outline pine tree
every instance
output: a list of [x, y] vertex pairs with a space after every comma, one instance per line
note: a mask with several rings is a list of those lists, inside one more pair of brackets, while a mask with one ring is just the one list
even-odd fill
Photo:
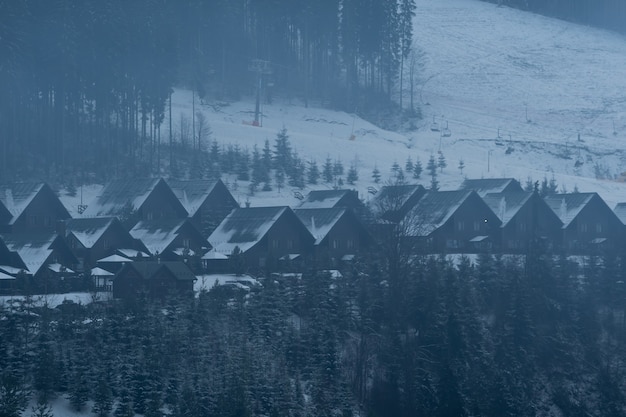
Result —
[[308, 162], [307, 179], [308, 184], [317, 184], [320, 177], [320, 174], [319, 169], [315, 160], [311, 160]]
[[346, 180], [348, 184], [353, 185], [354, 185], [357, 180], [358, 182], [358, 172], [355, 164], [351, 164], [351, 165], [348, 171]]
[[335, 160], [333, 166], [333, 174], [334, 178], [336, 178], [341, 177], [344, 173], [344, 168], [341, 160], [337, 159], [339, 160]]
[[[36, 405], [32, 407], [31, 412], [31, 417], [54, 417], [53, 411], [51, 407], [45, 401], [39, 400]], [[0, 414], [4, 416], [6, 414]]]
[[291, 168], [292, 164], [292, 151], [287, 132], [287, 129], [283, 127], [277, 134], [275, 141], [274, 150], [274, 168], [283, 167], [288, 173]]
[[325, 183], [332, 183], [334, 179], [333, 166], [333, 165], [332, 161], [330, 157], [327, 157], [325, 162], [323, 166], [322, 175], [323, 179]]
[[463, 171], [465, 167], [465, 165], [463, 159], [460, 159], [459, 161], [458, 168], [461, 174], [462, 175], [463, 175]]
[[94, 395], [94, 404], [92, 408], [92, 412], [96, 414], [96, 416], [101, 417], [108, 417], [112, 409], [112, 393], [108, 383], [106, 381], [104, 375], [100, 376]]
[[421, 177], [422, 169], [423, 171], [422, 165], [419, 159], [416, 159], [413, 169], [413, 177], [414, 179], [418, 179]]
[[440, 150], [439, 152], [437, 165], [440, 169], [440, 172], [443, 172], [443, 169], [448, 166], [444, 155]]
[[414, 164], [410, 156], [409, 156], [405, 164], [405, 172], [412, 174], [413, 173], [414, 165]]
[[427, 167], [428, 172], [431, 177], [436, 176], [437, 172], [437, 164], [435, 160], [435, 158], [433, 154], [431, 154], [431, 155], [428, 162]]
[[381, 174], [377, 166], [375, 166], [372, 172], [372, 178], [374, 182], [374, 183], [379, 184], [381, 179]]

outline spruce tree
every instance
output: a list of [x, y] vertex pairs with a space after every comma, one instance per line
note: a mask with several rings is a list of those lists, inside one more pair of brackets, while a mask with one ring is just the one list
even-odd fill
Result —
[[377, 166], [375, 166], [372, 172], [372, 178], [374, 182], [374, 183], [379, 184], [381, 179], [381, 174]]
[[410, 156], [409, 156], [405, 164], [405, 172], [412, 174], [413, 173], [414, 165], [414, 164]]
[[307, 179], [308, 184], [317, 184], [320, 177], [320, 174], [319, 169], [315, 160], [311, 160], [308, 162]]
[[413, 169], [413, 177], [414, 179], [418, 179], [421, 177], [422, 169], [423, 171], [422, 165], [419, 159], [416, 159]]
[[334, 179], [333, 163], [330, 157], [327, 157], [323, 166], [322, 172], [322, 176], [325, 183], [332, 183]]
[[358, 172], [355, 164], [351, 164], [347, 174], [347, 176], [346, 180], [348, 184], [353, 185], [354, 185], [357, 180], [358, 182]]
[[441, 173], [446, 166], [447, 168], [447, 163], [444, 155], [440, 150], [439, 152], [437, 165], [440, 169], [440, 171]]

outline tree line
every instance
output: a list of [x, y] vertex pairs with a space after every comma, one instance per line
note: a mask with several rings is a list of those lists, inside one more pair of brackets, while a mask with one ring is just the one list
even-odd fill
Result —
[[485, 0], [500, 5], [505, 5], [537, 13], [555, 17], [579, 23], [617, 31], [622, 33], [626, 33], [626, 4], [620, 0]]
[[621, 256], [590, 257], [580, 260], [548, 256], [536, 250], [523, 257], [506, 257], [483, 254], [472, 262], [467, 258], [422, 257], [392, 239], [364, 262], [355, 263], [340, 276], [311, 269], [299, 275], [275, 275], [261, 278], [262, 285], [247, 292], [228, 286], [216, 287], [193, 298], [138, 302], [96, 302], [84, 306], [66, 302], [57, 308], [35, 307], [30, 299], [4, 306], [0, 313], [0, 409], [9, 417], [19, 416], [27, 398], [39, 399], [30, 415], [45, 415], [47, 402], [62, 394], [75, 410], [90, 411], [99, 416], [209, 416], [438, 416], [535, 416], [539, 415], [626, 416], [624, 365], [626, 343], [625, 298], [626, 263]]
[[130, 2], [119, 0], [86, 1], [58, 0], [45, 1], [25, 0], [21, 1], [0, 1], [0, 128], [0, 179], [33, 176], [44, 178], [74, 176], [78, 173], [113, 175], [129, 167], [145, 176], [159, 169], [161, 143], [172, 143], [172, 127], [165, 125], [173, 85], [192, 89], [197, 99], [229, 99], [256, 93], [259, 86], [262, 100], [271, 100], [273, 93], [294, 96], [351, 111], [373, 102], [389, 102], [398, 95], [396, 84], [406, 75], [401, 71], [411, 51], [414, 0], [325, 0], [321, 1], [199, 0], [142, 0]]

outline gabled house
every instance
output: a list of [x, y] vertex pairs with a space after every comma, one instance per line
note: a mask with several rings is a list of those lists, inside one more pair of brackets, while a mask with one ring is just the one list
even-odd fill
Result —
[[240, 206], [221, 179], [215, 181], [198, 179], [199, 180], [181, 180], [169, 179], [167, 182], [176, 196], [184, 207], [193, 223], [204, 236], [208, 237], [228, 214], [235, 208]]
[[330, 190], [316, 190], [310, 191], [307, 195], [301, 202], [297, 208], [300, 209], [317, 209], [340, 208], [346, 208], [350, 209], [356, 214], [362, 213], [364, 209], [364, 203], [358, 198], [358, 194], [356, 190], [340, 189], [336, 190], [332, 189]]
[[419, 185], [389, 185], [381, 188], [375, 195], [369, 204], [370, 208], [376, 219], [382, 220], [394, 223], [400, 222], [404, 217], [418, 202], [427, 192], [423, 186]]
[[472, 190], [458, 190], [456, 191], [443, 191], [429, 192], [423, 196], [411, 211], [406, 215], [402, 225], [404, 235], [413, 240], [424, 250], [438, 253], [473, 252], [491, 249], [494, 239], [498, 233], [501, 222], [496, 215], [476, 192]]
[[142, 244], [150, 255], [165, 261], [188, 259], [195, 256], [200, 257], [211, 247], [207, 241], [189, 219], [159, 219], [150, 221], [144, 220], [137, 223], [130, 231], [130, 235], [136, 240]]
[[12, 183], [0, 185], [0, 233], [22, 233], [47, 232], [55, 230], [57, 221], [68, 219], [72, 217], [52, 189], [45, 183], [27, 182], [23, 183]]
[[563, 223], [542, 198], [535, 192], [505, 192], [501, 193], [489, 193], [482, 198], [502, 222], [499, 235], [496, 240], [499, 251], [506, 253], [525, 253], [533, 246], [541, 244], [544, 249], [549, 250], [559, 247], [561, 243], [561, 232]]
[[78, 261], [61, 236], [53, 232], [44, 232], [40, 233], [6, 234], [1, 237], [12, 255], [8, 265], [26, 270], [32, 276], [34, 287], [39, 290], [51, 290], [64, 278], [74, 275], [74, 270]]
[[328, 267], [336, 266], [338, 262], [347, 256], [356, 255], [371, 243], [368, 232], [352, 210], [345, 208], [312, 208], [310, 209], [296, 209], [294, 212], [315, 238], [314, 249], [317, 262]]
[[273, 262], [284, 256], [305, 256], [312, 253], [315, 239], [296, 215], [289, 207], [270, 207], [238, 208], [233, 210], [210, 236], [209, 241], [216, 253], [220, 253], [231, 257], [239, 252], [246, 266], [253, 268], [260, 268], [273, 267]]
[[117, 273], [113, 279], [113, 297], [129, 300], [133, 300], [144, 297], [159, 299], [164, 299], [170, 296], [183, 295], [193, 295], [193, 285], [196, 277], [186, 264], [182, 262], [165, 262], [148, 261], [144, 262], [132, 262], [125, 264]]
[[621, 202], [617, 204], [613, 210], [616, 216], [621, 220], [622, 224], [626, 225], [626, 203], [622, 202]]
[[617, 216], [597, 193], [573, 193], [571, 194], [555, 194], [544, 197], [546, 202], [563, 223], [562, 232], [562, 246], [565, 251], [575, 253], [587, 252], [596, 250], [615, 249], [623, 242], [622, 230], [623, 224]]
[[482, 197], [488, 194], [497, 193], [516, 193], [525, 192], [518, 181], [512, 178], [488, 178], [486, 179], [467, 179], [461, 184], [460, 189], [467, 190], [474, 190]]
[[135, 253], [146, 249], [133, 238], [116, 217], [97, 217], [95, 218], [80, 218], [67, 220], [63, 226], [63, 234], [66, 242], [79, 261], [79, 265], [78, 269], [86, 271], [96, 266], [96, 261], [114, 253], [117, 249], [124, 248], [131, 248], [135, 249]]
[[187, 212], [167, 183], [161, 178], [142, 178], [137, 179], [130, 179], [114, 180], [106, 185], [99, 196], [89, 203], [81, 217], [116, 217], [122, 221], [126, 227], [130, 227], [140, 220], [154, 220], [164, 218], [187, 218]]

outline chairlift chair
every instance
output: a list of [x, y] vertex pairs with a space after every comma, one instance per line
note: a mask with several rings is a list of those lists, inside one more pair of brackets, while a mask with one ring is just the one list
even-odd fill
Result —
[[432, 122], [430, 127], [431, 131], [438, 132], [440, 131], [440, 128], [438, 123], [436, 122], [435, 117], [434, 115], [433, 117], [433, 122]]
[[449, 128], [448, 127], [448, 123], [446, 120], [446, 126], [442, 131], [442, 136], [445, 137], [449, 137], [451, 136], [451, 132]]

